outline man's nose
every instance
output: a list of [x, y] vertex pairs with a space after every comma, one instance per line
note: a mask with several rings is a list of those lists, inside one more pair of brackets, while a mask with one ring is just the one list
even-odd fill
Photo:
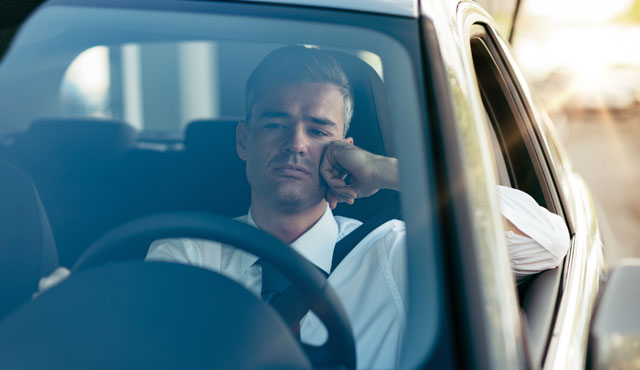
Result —
[[302, 155], [306, 153], [308, 149], [308, 137], [304, 128], [299, 126], [295, 126], [293, 130], [291, 130], [287, 138], [284, 148], [286, 152], [290, 152], [295, 154]]

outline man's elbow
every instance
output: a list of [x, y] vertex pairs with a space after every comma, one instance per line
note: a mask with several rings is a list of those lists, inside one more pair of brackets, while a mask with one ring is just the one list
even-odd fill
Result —
[[559, 266], [562, 262], [567, 254], [571, 244], [570, 234], [566, 224], [563, 219], [559, 216], [554, 214], [553, 216], [555, 216], [554, 225], [552, 236], [550, 239], [550, 244], [549, 250], [553, 256], [554, 265], [553, 267]]

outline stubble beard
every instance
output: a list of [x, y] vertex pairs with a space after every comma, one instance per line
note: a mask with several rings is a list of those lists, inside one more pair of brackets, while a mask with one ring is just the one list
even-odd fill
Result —
[[[283, 156], [273, 160], [277, 163], [270, 163], [264, 166], [260, 169], [255, 168], [252, 172], [247, 166], [247, 174], [252, 190], [252, 198], [258, 197], [274, 208], [286, 213], [293, 214], [303, 212], [317, 205], [324, 200], [326, 189], [326, 185], [320, 177], [317, 168], [310, 163], [306, 163], [305, 167], [315, 175], [311, 174], [306, 178], [297, 179], [278, 176], [272, 172], [272, 168], [280, 164], [289, 163], [299, 163], [304, 165], [301, 160], [293, 160], [288, 157]], [[257, 174], [257, 176], [250, 176], [250, 173]]]
[[317, 205], [324, 200], [325, 190], [322, 185], [316, 184], [295, 183], [298, 181], [281, 181], [270, 184], [270, 190], [268, 191], [270, 203], [279, 209], [288, 213], [295, 213], [304, 211]]

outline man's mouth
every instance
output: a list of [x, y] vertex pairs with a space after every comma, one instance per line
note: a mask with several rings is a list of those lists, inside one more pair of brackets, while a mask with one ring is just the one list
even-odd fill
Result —
[[282, 175], [286, 176], [299, 178], [309, 176], [311, 172], [307, 168], [301, 165], [293, 163], [289, 163], [281, 165], [274, 168], [275, 172]]

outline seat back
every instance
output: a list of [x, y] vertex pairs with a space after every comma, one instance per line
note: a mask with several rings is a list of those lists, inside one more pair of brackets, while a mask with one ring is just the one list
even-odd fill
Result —
[[102, 234], [119, 223], [121, 212], [127, 201], [121, 197], [121, 191], [125, 186], [125, 181], [121, 175], [122, 158], [135, 145], [137, 134], [134, 128], [123, 122], [102, 119], [82, 118], [54, 118], [36, 120], [31, 124], [26, 132], [17, 139], [11, 149], [11, 160], [33, 178], [48, 214], [58, 247], [61, 265], [69, 266], [88, 245]]
[[36, 189], [30, 178], [21, 170], [14, 166], [4, 162], [0, 162], [0, 319], [20, 304], [30, 299], [32, 294], [37, 291], [38, 282], [41, 277], [48, 275], [58, 267], [58, 258], [53, 236], [48, 220]]
[[192, 179], [188, 186], [192, 201], [190, 209], [215, 212], [233, 216], [238, 216], [246, 213], [250, 203], [250, 190], [245, 171], [245, 163], [238, 156], [235, 149], [236, 143], [235, 133], [238, 120], [230, 119], [219, 119], [215, 120], [202, 120], [194, 121], [187, 125], [185, 132], [185, 164], [184, 171], [186, 177]]
[[[390, 133], [392, 124], [389, 100], [382, 79], [372, 67], [360, 59], [352, 55], [336, 51], [328, 52], [338, 61], [351, 84], [353, 90], [354, 104], [354, 111], [349, 130], [347, 136], [353, 137], [355, 145], [370, 152], [381, 155], [393, 155]], [[335, 214], [358, 219], [363, 221], [375, 214], [378, 209], [387, 204], [398, 201], [396, 192], [388, 190], [382, 190], [370, 197], [357, 199], [353, 205], [341, 204], [334, 210]]]

